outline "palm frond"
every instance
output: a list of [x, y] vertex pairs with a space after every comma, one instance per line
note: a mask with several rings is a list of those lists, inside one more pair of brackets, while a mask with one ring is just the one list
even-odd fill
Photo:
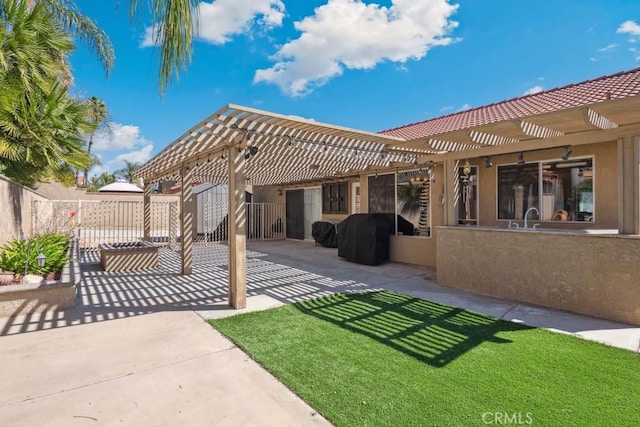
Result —
[[[154, 35], [156, 44], [160, 45], [161, 53], [159, 76], [160, 93], [164, 94], [168, 86], [173, 79], [179, 79], [180, 71], [186, 68], [191, 63], [193, 48], [193, 37], [198, 28], [198, 0], [150, 0], [153, 24], [157, 26], [158, 30]], [[140, 2], [136, 0], [130, 0], [130, 13], [132, 20], [140, 14]]]
[[69, 0], [39, 0], [39, 3], [43, 3], [51, 12], [56, 19], [61, 23], [64, 28], [70, 31], [77, 37], [83, 40], [97, 55], [101, 61], [108, 75], [112, 68], [115, 60], [115, 53], [108, 35], [101, 29], [89, 18], [81, 13], [78, 9], [75, 3]]

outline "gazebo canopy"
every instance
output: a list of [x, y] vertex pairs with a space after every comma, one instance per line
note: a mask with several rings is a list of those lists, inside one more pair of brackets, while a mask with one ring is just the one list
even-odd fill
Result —
[[104, 186], [98, 189], [99, 192], [117, 192], [138, 193], [143, 193], [143, 189], [140, 188], [133, 184], [123, 180], [120, 180]]

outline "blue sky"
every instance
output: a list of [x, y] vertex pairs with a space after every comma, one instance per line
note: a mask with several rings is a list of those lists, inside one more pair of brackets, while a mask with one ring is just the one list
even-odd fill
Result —
[[405, 0], [383, 1], [331, 0], [214, 0], [200, 3], [200, 37], [194, 45], [193, 62], [161, 97], [158, 90], [159, 50], [151, 45], [152, 23], [142, 19], [130, 26], [127, 1], [77, 0], [78, 7], [108, 33], [116, 51], [116, 63], [108, 79], [96, 56], [80, 42], [71, 59], [74, 77], [74, 95], [86, 98], [97, 96], [107, 104], [111, 117], [113, 134], [98, 137], [93, 149], [109, 172], [123, 167], [122, 159], [144, 162], [198, 122], [228, 103], [232, 103], [369, 131], [382, 130], [592, 78], [640, 67], [640, 2], [636, 0]]

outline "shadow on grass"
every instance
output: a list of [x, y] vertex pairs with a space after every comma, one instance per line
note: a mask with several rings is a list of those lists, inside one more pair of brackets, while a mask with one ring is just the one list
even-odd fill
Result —
[[293, 304], [301, 312], [335, 324], [350, 331], [364, 335], [435, 367], [443, 367], [466, 352], [485, 342], [504, 344], [512, 341], [495, 336], [500, 332], [532, 329], [528, 326], [505, 321], [480, 314], [392, 292], [373, 292], [356, 294], [338, 294]]

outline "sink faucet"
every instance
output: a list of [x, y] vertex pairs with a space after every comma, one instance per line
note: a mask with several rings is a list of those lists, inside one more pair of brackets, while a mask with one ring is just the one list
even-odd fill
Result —
[[530, 212], [534, 210], [538, 215], [539, 217], [540, 215], [539, 210], [535, 207], [530, 207], [526, 212], [524, 218], [524, 228], [526, 229], [528, 228], [527, 223], [528, 216]]

